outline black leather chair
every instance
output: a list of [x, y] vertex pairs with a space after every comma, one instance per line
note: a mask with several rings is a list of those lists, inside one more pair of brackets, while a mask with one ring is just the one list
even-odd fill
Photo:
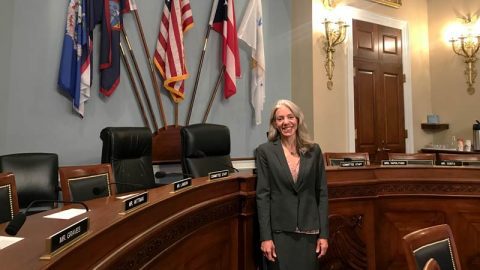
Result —
[[64, 200], [84, 201], [107, 196], [114, 194], [114, 187], [113, 185], [115, 182], [110, 164], [106, 163], [104, 164], [69, 166], [59, 167], [60, 182], [62, 189]]
[[461, 270], [460, 260], [452, 232], [448, 224], [443, 224], [425, 228], [412, 232], [405, 236], [403, 238], [404, 249], [409, 270], [424, 269], [428, 261], [433, 258], [442, 270]]
[[14, 175], [11, 173], [0, 173], [0, 224], [11, 220], [18, 212], [18, 205], [17, 194]]
[[[54, 153], [20, 153], [0, 156], [0, 172], [12, 172], [15, 176], [19, 205], [21, 210], [27, 207], [33, 200], [58, 200], [59, 189], [58, 180], [58, 155]], [[55, 207], [56, 203], [52, 202], [43, 204], [36, 205], [30, 209], [30, 214], [33, 213], [51, 209]]]
[[100, 137], [103, 142], [102, 153], [102, 163], [109, 163], [111, 164], [116, 182], [125, 184], [118, 184], [117, 189], [117, 193], [122, 193], [151, 188], [156, 187], [153, 171], [152, 162], [152, 134], [148, 128], [140, 127], [108, 127], [101, 130]]
[[185, 175], [197, 177], [207, 176], [209, 172], [218, 171], [228, 169], [231, 173], [234, 169], [230, 157], [231, 144], [230, 146], [230, 134], [227, 126], [215, 124], [195, 124], [181, 128], [181, 139], [182, 151], [181, 156], [182, 170]]

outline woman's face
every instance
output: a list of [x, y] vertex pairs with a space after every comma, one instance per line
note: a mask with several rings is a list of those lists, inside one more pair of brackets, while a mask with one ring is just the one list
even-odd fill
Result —
[[298, 120], [297, 119], [293, 113], [289, 108], [284, 106], [281, 106], [276, 110], [275, 115], [275, 124], [277, 129], [280, 133], [282, 137], [287, 137], [294, 136], [296, 133], [298, 124]]

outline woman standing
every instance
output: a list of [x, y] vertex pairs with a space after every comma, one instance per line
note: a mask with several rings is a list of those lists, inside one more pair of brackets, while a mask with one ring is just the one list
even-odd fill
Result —
[[268, 135], [268, 142], [259, 146], [256, 151], [257, 182], [256, 195], [260, 233], [261, 249], [268, 262], [268, 269], [292, 270], [296, 269], [309, 270], [318, 269], [318, 259], [326, 253], [328, 246], [328, 196], [323, 157], [320, 147], [309, 139], [303, 114], [299, 107], [289, 100], [279, 100], [272, 110]]

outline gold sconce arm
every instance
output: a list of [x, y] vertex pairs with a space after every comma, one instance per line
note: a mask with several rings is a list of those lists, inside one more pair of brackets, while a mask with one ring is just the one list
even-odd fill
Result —
[[337, 27], [332, 27], [333, 22], [326, 20], [323, 23], [325, 27], [325, 46], [326, 58], [325, 67], [328, 79], [327, 84], [327, 88], [332, 91], [333, 87], [333, 73], [335, 65], [333, 59], [333, 55], [335, 51], [335, 46], [336, 46], [344, 42], [346, 38], [346, 29], [348, 26], [342, 21], [335, 22], [337, 25]]
[[[477, 74], [475, 66], [477, 59], [476, 55], [480, 48], [480, 36], [474, 34], [470, 33], [464, 34], [458, 37], [450, 39], [451, 46], [454, 53], [463, 57], [464, 57], [464, 62], [466, 66], [464, 73], [466, 77], [467, 89], [468, 94], [474, 94], [475, 90], [474, 85]], [[466, 17], [464, 22], [465, 26], [473, 22], [470, 17]]]

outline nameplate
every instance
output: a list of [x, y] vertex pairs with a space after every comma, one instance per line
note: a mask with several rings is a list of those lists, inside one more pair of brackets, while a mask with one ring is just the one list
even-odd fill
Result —
[[361, 160], [357, 161], [342, 161], [338, 164], [340, 164], [340, 167], [361, 167], [365, 166], [365, 161]]
[[192, 184], [192, 178], [189, 177], [172, 183], [173, 185], [173, 191], [175, 192], [180, 190], [186, 188], [190, 187]]
[[48, 254], [46, 256], [42, 256], [41, 259], [50, 259], [53, 254], [51, 254], [75, 242], [83, 235], [88, 232], [89, 226], [89, 218], [87, 217], [58, 232], [46, 239], [47, 251]]
[[409, 163], [405, 160], [382, 160], [382, 161], [381, 165], [384, 166], [405, 166]]
[[124, 205], [124, 211], [127, 212], [128, 212], [138, 207], [147, 203], [148, 201], [148, 192], [145, 192], [138, 194], [127, 199], [123, 201]]
[[220, 170], [222, 171], [217, 171], [208, 173], [208, 179], [211, 180], [216, 180], [230, 176], [229, 175], [229, 170]]
[[446, 160], [441, 160], [443, 161], [438, 161], [437, 160], [436, 165], [441, 166], [462, 166], [462, 161]]

